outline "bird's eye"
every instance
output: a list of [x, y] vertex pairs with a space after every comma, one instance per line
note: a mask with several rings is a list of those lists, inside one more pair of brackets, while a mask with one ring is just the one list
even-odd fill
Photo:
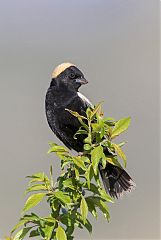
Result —
[[75, 78], [75, 74], [74, 73], [70, 73], [70, 78], [73, 79]]

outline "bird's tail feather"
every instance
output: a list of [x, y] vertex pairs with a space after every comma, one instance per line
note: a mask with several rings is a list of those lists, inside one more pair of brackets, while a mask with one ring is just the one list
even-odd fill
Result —
[[110, 194], [112, 198], [117, 198], [122, 196], [124, 192], [131, 192], [131, 191], [135, 186], [135, 184], [132, 179], [124, 169], [120, 168], [109, 163], [108, 162], [105, 169], [102, 168], [100, 164], [99, 167], [99, 168], [102, 179], [106, 192]]

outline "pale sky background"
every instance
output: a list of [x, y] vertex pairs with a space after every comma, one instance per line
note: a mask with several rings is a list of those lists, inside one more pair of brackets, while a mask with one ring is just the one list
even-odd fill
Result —
[[[50, 82], [50, 75], [54, 67], [60, 63], [66, 61], [74, 62], [84, 73], [90, 84], [82, 87], [80, 91], [85, 94], [94, 104], [104, 100], [104, 109], [106, 116], [111, 116], [117, 119], [130, 115], [133, 121], [127, 133], [122, 138], [128, 141], [125, 151], [127, 155], [127, 170], [137, 184], [136, 190], [121, 200], [117, 200], [115, 204], [109, 204], [111, 216], [111, 222], [107, 223], [101, 215], [97, 221], [93, 220], [93, 232], [92, 239], [160, 239], [160, 221], [159, 214], [160, 210], [159, 155], [159, 27], [159, 0], [58, 0], [6, 0], [0, 2], [0, 108], [1, 114], [0, 135], [0, 159], [1, 163], [0, 174], [0, 237], [3, 238], [17, 222], [20, 216], [20, 212], [26, 199], [23, 194], [27, 184], [26, 176], [39, 171], [48, 172], [50, 164], [53, 164], [55, 178], [59, 174], [60, 164], [54, 155], [48, 156], [46, 153], [48, 149], [48, 141], [61, 143], [53, 134], [47, 124], [44, 108], [44, 102], [45, 94]], [[76, 231], [76, 239], [91, 239], [86, 231]], [[32, 209], [42, 214], [47, 214], [47, 206], [42, 204], [40, 208]]]

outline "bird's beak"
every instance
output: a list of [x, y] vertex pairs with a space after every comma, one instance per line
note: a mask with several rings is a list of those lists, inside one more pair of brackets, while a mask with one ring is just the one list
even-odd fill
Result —
[[78, 78], [77, 80], [76, 78], [76, 83], [80, 83], [82, 85], [87, 84], [89, 82], [84, 78]]

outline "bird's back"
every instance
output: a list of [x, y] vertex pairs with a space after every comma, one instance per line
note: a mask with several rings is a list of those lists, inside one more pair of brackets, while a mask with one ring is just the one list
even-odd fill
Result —
[[46, 95], [46, 114], [49, 125], [52, 130], [56, 135], [68, 148], [73, 149], [79, 152], [83, 151], [83, 140], [85, 136], [78, 136], [77, 139], [74, 139], [74, 135], [78, 130], [81, 125], [77, 118], [75, 117], [70, 113], [65, 109], [67, 109], [78, 112], [81, 115], [85, 116], [85, 112], [88, 106], [88, 102], [84, 101], [83, 100], [79, 95], [79, 94], [65, 92], [59, 94], [57, 89], [52, 88], [49, 88]]

